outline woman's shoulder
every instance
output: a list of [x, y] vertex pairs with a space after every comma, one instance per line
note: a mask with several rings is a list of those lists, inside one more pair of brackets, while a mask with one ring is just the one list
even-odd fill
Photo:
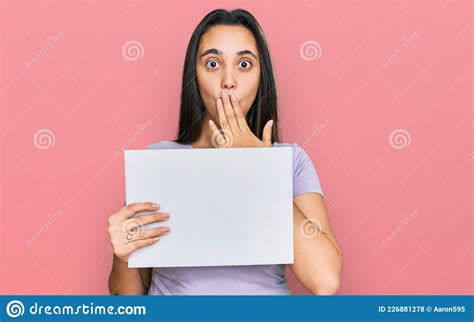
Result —
[[308, 163], [312, 163], [311, 157], [309, 155], [305, 150], [305, 149], [298, 144], [296, 143], [282, 143], [274, 142], [272, 147], [291, 147], [292, 149], [292, 153], [293, 165], [294, 171], [298, 171], [300, 169], [305, 167]]
[[303, 193], [308, 192], [315, 192], [320, 193], [322, 196], [323, 194], [320, 181], [319, 176], [313, 163], [311, 158], [305, 150], [304, 145], [301, 147], [296, 143], [274, 143], [273, 146], [281, 146], [292, 147], [293, 155], [292, 153], [293, 163], [292, 165], [293, 169], [293, 198]]
[[151, 144], [147, 146], [147, 149], [169, 149], [186, 148], [187, 146], [188, 145], [181, 144], [173, 141], [163, 140], [156, 143]]

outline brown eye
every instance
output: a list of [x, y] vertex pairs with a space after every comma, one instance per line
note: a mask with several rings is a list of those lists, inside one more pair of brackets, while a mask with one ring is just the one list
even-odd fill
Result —
[[215, 60], [210, 60], [206, 62], [206, 67], [212, 69], [214, 69], [218, 67], [219, 63]]
[[242, 60], [244, 61], [241, 61], [239, 65], [240, 65], [241, 68], [246, 69], [250, 69], [252, 65], [252, 63], [251, 62], [247, 60]]

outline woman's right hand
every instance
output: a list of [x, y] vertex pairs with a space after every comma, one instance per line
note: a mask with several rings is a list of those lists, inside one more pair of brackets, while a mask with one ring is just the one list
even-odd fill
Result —
[[108, 232], [115, 256], [119, 258], [123, 262], [127, 263], [130, 256], [135, 250], [151, 245], [157, 242], [160, 236], [170, 233], [169, 227], [160, 227], [149, 229], [144, 229], [144, 225], [156, 222], [166, 221], [169, 217], [169, 214], [156, 212], [146, 215], [134, 217], [136, 213], [144, 211], [157, 211], [161, 206], [148, 202], [130, 204], [121, 208], [118, 212], [111, 215], [108, 220]]

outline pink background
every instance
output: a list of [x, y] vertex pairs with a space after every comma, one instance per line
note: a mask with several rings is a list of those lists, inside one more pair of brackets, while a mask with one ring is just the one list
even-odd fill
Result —
[[[345, 260], [340, 294], [472, 294], [472, 202], [471, 171], [473, 159], [472, 140], [472, 5], [469, 1], [343, 2], [203, 2], [198, 5], [188, 2], [110, 1], [38, 1], [24, 2], [2, 1], [1, 90], [2, 111], [1, 126], [2, 167], [1, 294], [107, 294], [107, 282], [112, 256], [106, 229], [107, 217], [120, 208], [124, 199], [124, 182], [122, 148], [141, 149], [152, 143], [174, 139], [177, 126], [181, 74], [187, 42], [195, 26], [210, 11], [216, 8], [245, 8], [255, 15], [265, 31], [274, 61], [280, 99], [281, 125], [284, 142], [297, 143], [309, 153], [320, 176], [332, 225], [343, 250]], [[131, 40], [141, 43], [143, 57], [132, 57], [122, 54], [122, 47]], [[289, 271], [290, 288], [294, 294], [308, 294]]]

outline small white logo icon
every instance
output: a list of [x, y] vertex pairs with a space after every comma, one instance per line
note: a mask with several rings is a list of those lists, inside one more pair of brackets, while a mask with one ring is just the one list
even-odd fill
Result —
[[54, 146], [55, 144], [55, 136], [53, 132], [51, 130], [47, 129], [42, 129], [37, 131], [34, 135], [33, 142], [34, 140], [34, 145], [38, 148], [44, 150]]
[[129, 61], [135, 61], [142, 58], [144, 54], [144, 48], [142, 44], [138, 41], [132, 40], [125, 43], [122, 48], [122, 54], [125, 59]]
[[23, 315], [24, 313], [24, 306], [22, 302], [17, 300], [12, 300], [7, 304], [6, 311], [7, 315], [12, 318], [16, 318]]
[[411, 137], [408, 131], [407, 131], [403, 129], [397, 129], [393, 131], [392, 131], [389, 136], [389, 143], [391, 147], [398, 150], [403, 149], [409, 146], [410, 146], [411, 141]]
[[311, 40], [309, 40], [305, 42], [300, 46], [300, 55], [303, 59], [307, 61], [310, 61], [321, 58], [322, 50], [321, 46], [318, 42]]

